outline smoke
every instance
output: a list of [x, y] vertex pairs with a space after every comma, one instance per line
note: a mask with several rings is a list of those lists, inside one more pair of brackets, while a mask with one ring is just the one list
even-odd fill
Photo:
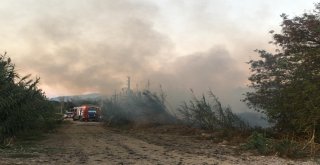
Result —
[[[146, 86], [146, 82], [150, 80], [156, 89], [160, 83], [175, 107], [187, 96], [190, 88], [196, 91], [202, 92], [210, 88], [219, 96], [227, 98], [231, 90], [244, 82], [244, 72], [239, 65], [237, 60], [231, 57], [227, 49], [222, 46], [213, 46], [209, 50], [175, 57], [175, 44], [168, 35], [155, 28], [155, 20], [160, 14], [157, 5], [146, 2], [134, 2], [129, 0], [119, 1], [76, 1], [48, 1], [44, 2], [28, 1], [14, 5], [22, 12], [16, 16], [26, 15], [24, 19], [20, 20], [20, 25], [16, 30], [23, 46], [23, 52], [19, 55], [14, 56], [21, 71], [27, 73], [34, 73], [41, 78], [41, 83], [50, 88], [49, 93], [58, 95], [71, 94], [79, 94], [87, 92], [99, 92], [110, 95], [116, 90], [120, 90], [125, 86], [127, 76], [131, 76], [134, 83], [142, 88]], [[48, 6], [53, 6], [49, 10]], [[56, 93], [53, 91], [61, 91]]]
[[[149, 79], [152, 88], [159, 89], [160, 84], [168, 96], [167, 100], [175, 107], [190, 95], [189, 88], [201, 94], [211, 89], [221, 100], [225, 104], [229, 104], [237, 111], [247, 109], [240, 101], [242, 92], [245, 92], [248, 74], [248, 67], [245, 63], [253, 53], [253, 49], [266, 47], [267, 39], [261, 39], [270, 29], [264, 29], [263, 22], [272, 20], [268, 16], [271, 2], [254, 9], [254, 14], [248, 13], [243, 18], [238, 14], [232, 14], [227, 10], [245, 11], [245, 3], [238, 8], [237, 3], [220, 1], [172, 1], [123, 0], [119, 1], [105, 0], [67, 0], [55, 0], [39, 1], [33, 0], [11, 1], [0, 1], [0, 21], [1, 25], [0, 40], [1, 49], [6, 51], [16, 64], [20, 73], [25, 74], [30, 73], [41, 78], [41, 86], [49, 96], [66, 95], [74, 95], [92, 92], [98, 92], [109, 95], [125, 87], [127, 76], [131, 77], [133, 90], [145, 88]], [[249, 24], [257, 19], [259, 27]], [[255, 34], [258, 29], [262, 34]], [[254, 26], [256, 30], [249, 30]]]
[[220, 46], [216, 46], [205, 52], [200, 52], [176, 58], [173, 62], [169, 63], [166, 68], [162, 68], [160, 72], [155, 72], [150, 75], [149, 76], [151, 80], [157, 83], [152, 85], [155, 89], [161, 86], [168, 96], [169, 101], [173, 107], [177, 107], [184, 100], [190, 99], [191, 94], [191, 90], [199, 95], [207, 92], [211, 90], [219, 97], [224, 104], [229, 104], [237, 111], [244, 111], [247, 109], [244, 104], [240, 102], [242, 95], [245, 91], [244, 85], [246, 82], [245, 76], [247, 73], [246, 69], [242, 66], [244, 64], [231, 57], [230, 53], [224, 48]]
[[168, 37], [158, 32], [154, 29], [152, 20], [154, 13], [156, 14], [157, 8], [146, 3], [142, 4], [125, 1], [118, 2], [110, 1], [95, 1], [91, 3], [82, 0], [79, 6], [73, 7], [67, 3], [66, 6], [55, 7], [54, 10], [43, 11], [40, 5], [48, 5], [46, 4], [38, 4], [38, 7], [33, 7], [39, 11], [33, 13], [41, 12], [41, 15], [32, 15], [32, 20], [28, 21], [24, 27], [20, 29], [20, 33], [23, 38], [27, 48], [27, 52], [24, 52], [25, 56], [17, 58], [21, 68], [27, 72], [37, 73], [42, 79], [42, 83], [62, 91], [67, 91], [71, 93], [79, 93], [87, 91], [98, 91], [104, 93], [110, 93], [122, 86], [126, 76], [141, 77], [147, 72], [152, 72], [162, 56], [172, 48], [172, 43]]

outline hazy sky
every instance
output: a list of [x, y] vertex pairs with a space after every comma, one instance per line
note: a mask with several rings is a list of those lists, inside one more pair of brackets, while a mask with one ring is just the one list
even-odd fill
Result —
[[149, 79], [154, 88], [162, 84], [163, 90], [173, 97], [186, 94], [190, 88], [202, 92], [210, 88], [221, 98], [233, 106], [237, 106], [240, 98], [246, 87], [249, 67], [245, 62], [258, 56], [252, 50], [259, 49], [274, 50], [273, 46], [267, 43], [272, 39], [267, 31], [274, 30], [279, 31], [281, 21], [280, 14], [285, 13], [291, 16], [299, 15], [314, 8], [315, 1], [301, 0], [272, 0], [266, 1], [256, 0], [154, 0], [34, 0], [0, 0], [0, 52], [6, 51], [16, 64], [19, 73], [24, 74], [31, 73], [35, 76], [41, 77], [41, 87], [49, 97], [61, 95], [73, 95], [94, 92], [110, 94], [125, 87], [127, 76], [131, 76], [133, 88], [144, 88]]

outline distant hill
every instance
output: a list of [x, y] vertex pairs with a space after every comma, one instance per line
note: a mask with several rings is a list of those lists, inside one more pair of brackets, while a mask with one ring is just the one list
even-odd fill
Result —
[[56, 101], [60, 102], [63, 98], [65, 102], [71, 101], [74, 100], [100, 100], [102, 97], [102, 95], [98, 93], [93, 93], [89, 94], [80, 95], [68, 96], [60, 96], [48, 99], [51, 101]]

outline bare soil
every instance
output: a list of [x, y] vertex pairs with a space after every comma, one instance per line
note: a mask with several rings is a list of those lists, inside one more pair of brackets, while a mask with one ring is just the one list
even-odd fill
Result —
[[65, 124], [54, 133], [49, 135], [46, 139], [31, 145], [12, 149], [0, 150], [0, 164], [26, 164], [30, 165], [37, 164], [124, 164], [161, 164], [165, 165], [172, 164], [210, 164], [217, 165], [232, 164], [267, 165], [272, 164], [277, 165], [288, 164], [301, 164], [310, 165], [317, 164], [317, 161], [309, 160], [292, 160], [280, 158], [276, 156], [256, 156], [248, 152], [244, 152], [238, 149], [238, 147], [229, 145], [224, 141], [217, 143], [212, 141], [215, 139], [205, 138], [209, 135], [200, 132], [189, 130], [183, 127], [171, 126], [163, 126], [134, 129], [117, 129], [105, 127], [101, 123], [93, 122], [76, 122], [70, 121], [70, 124]]

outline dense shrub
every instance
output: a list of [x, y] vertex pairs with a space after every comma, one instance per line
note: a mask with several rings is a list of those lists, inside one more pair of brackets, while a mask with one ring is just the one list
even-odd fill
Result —
[[272, 143], [272, 139], [267, 138], [266, 136], [261, 133], [255, 132], [253, 132], [251, 136], [248, 139], [246, 144], [242, 146], [246, 149], [251, 150], [257, 150], [258, 152], [259, 153], [265, 155], [272, 153], [274, 149]]
[[302, 158], [307, 156], [311, 154], [303, 148], [304, 144], [295, 140], [286, 138], [282, 138], [278, 139], [270, 137], [267, 137], [265, 134], [254, 131], [248, 138], [246, 143], [242, 146], [244, 149], [257, 151], [259, 154], [266, 155], [276, 154], [282, 157], [297, 158]]
[[320, 68], [319, 62], [320, 42], [319, 36], [320, 22], [320, 3], [316, 3], [314, 10], [302, 14], [291, 18], [285, 14], [281, 14], [282, 20], [281, 29], [281, 33], [273, 33], [276, 31], [269, 31], [273, 36], [273, 41], [269, 42], [276, 46], [275, 52], [269, 52], [265, 50], [256, 50], [260, 57], [259, 59], [249, 61], [251, 74], [248, 79], [250, 82], [249, 86], [251, 90], [245, 94], [245, 101], [249, 107], [257, 111], [265, 114], [270, 122], [274, 125], [275, 130], [279, 133], [290, 134], [300, 138], [308, 136], [311, 150], [319, 142], [320, 136], [320, 113], [319, 109], [320, 105], [320, 76], [319, 72]]
[[47, 130], [48, 128], [52, 128], [57, 119], [54, 115], [53, 107], [52, 106], [47, 99], [41, 89], [36, 86], [39, 82], [39, 77], [34, 80], [30, 79], [30, 75], [22, 77], [15, 72], [15, 66], [8, 57], [4, 54], [5, 55], [0, 55], [0, 140], [1, 144], [7, 143], [18, 134], [21, 132], [26, 131], [33, 129]]

